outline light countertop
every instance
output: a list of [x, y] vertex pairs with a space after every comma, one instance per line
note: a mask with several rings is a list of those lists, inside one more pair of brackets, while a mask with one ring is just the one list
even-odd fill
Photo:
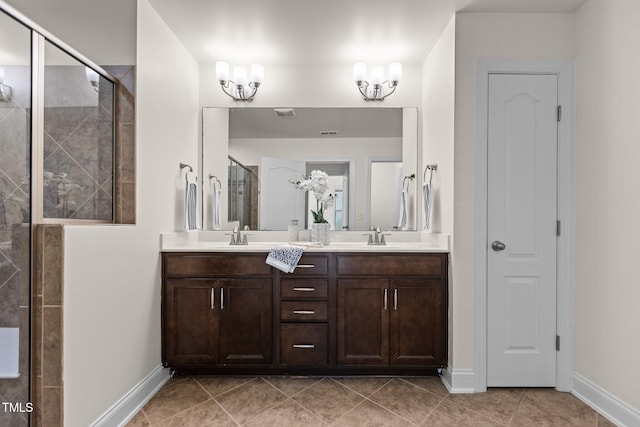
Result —
[[[396, 252], [429, 253], [449, 251], [449, 236], [444, 234], [438, 234], [422, 232], [389, 232], [392, 234], [386, 236], [387, 245], [367, 245], [367, 237], [362, 235], [366, 232], [348, 232], [343, 231], [332, 234], [332, 242], [328, 245], [314, 244], [310, 242], [291, 242], [304, 247], [306, 252], [378, 252], [383, 253]], [[259, 231], [247, 231], [248, 245], [229, 245], [229, 231], [190, 231], [175, 233], [162, 233], [161, 238], [161, 252], [260, 252], [265, 253], [278, 246], [291, 244], [286, 241], [287, 232]]]

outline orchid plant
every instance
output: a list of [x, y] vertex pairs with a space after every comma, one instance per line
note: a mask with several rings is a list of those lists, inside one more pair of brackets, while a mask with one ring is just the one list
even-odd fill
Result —
[[304, 176], [302, 180], [292, 182], [295, 188], [305, 191], [312, 191], [316, 200], [317, 207], [316, 211], [311, 211], [314, 219], [314, 223], [328, 223], [324, 216], [325, 210], [333, 206], [336, 197], [335, 194], [327, 194], [329, 189], [328, 182], [328, 175], [326, 172], [318, 170], [313, 170], [308, 176]]

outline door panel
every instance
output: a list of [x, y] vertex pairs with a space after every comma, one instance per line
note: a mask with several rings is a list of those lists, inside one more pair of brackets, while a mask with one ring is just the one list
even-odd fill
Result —
[[259, 365], [270, 364], [272, 360], [272, 284], [271, 279], [220, 279], [220, 300], [219, 304], [220, 320], [220, 364], [255, 364]]
[[489, 78], [488, 153], [488, 285], [487, 386], [555, 386], [556, 289], [557, 151], [557, 75], [516, 75], [492, 74]]
[[338, 365], [388, 365], [389, 350], [388, 345], [389, 303], [388, 280], [382, 279], [354, 279], [350, 280], [338, 280], [337, 286], [338, 298]]
[[390, 288], [391, 293], [390, 344], [390, 364], [395, 365], [435, 365], [443, 363], [444, 355], [442, 313], [444, 302], [444, 290], [441, 281], [437, 280], [392, 280]]
[[260, 220], [259, 229], [264, 230], [286, 230], [292, 218], [301, 220], [305, 218], [305, 198], [307, 193], [295, 188], [290, 182], [300, 180], [305, 175], [306, 167], [306, 162], [262, 157], [260, 168]]
[[166, 283], [166, 294], [163, 299], [163, 303], [166, 304], [163, 326], [165, 330], [163, 337], [167, 341], [163, 347], [166, 353], [163, 358], [166, 363], [173, 364], [208, 364], [217, 362], [218, 336], [217, 312], [215, 308], [216, 281], [199, 279], [169, 279]]

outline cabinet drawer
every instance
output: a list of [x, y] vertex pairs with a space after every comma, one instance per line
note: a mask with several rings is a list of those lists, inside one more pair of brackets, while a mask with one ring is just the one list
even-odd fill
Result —
[[328, 309], [327, 302], [305, 301], [283, 301], [281, 304], [281, 320], [290, 321], [327, 321], [327, 311]]
[[379, 275], [388, 277], [391, 276], [421, 276], [442, 277], [445, 272], [443, 266], [446, 262], [446, 254], [380, 254], [370, 255], [336, 255], [337, 271], [338, 275], [363, 275], [370, 276]]
[[281, 324], [281, 364], [291, 366], [304, 366], [323, 367], [328, 366], [328, 328], [327, 324]]
[[328, 256], [324, 255], [315, 255], [303, 254], [299, 261], [297, 266], [292, 275], [328, 275]]
[[327, 298], [328, 292], [328, 281], [324, 280], [302, 279], [303, 280], [291, 279], [281, 279], [281, 298]]
[[218, 276], [222, 275], [227, 276], [271, 275], [271, 267], [265, 263], [266, 255], [262, 254], [212, 254], [208, 253], [178, 254], [168, 253], [164, 255], [164, 271], [167, 277], [189, 277]]

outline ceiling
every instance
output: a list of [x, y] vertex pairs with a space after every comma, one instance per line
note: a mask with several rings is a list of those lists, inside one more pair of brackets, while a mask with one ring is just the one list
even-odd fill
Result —
[[569, 13], [575, 12], [586, 0], [401, 0], [373, 2], [369, 0], [239, 0], [234, 1], [214, 0], [148, 0], [200, 63], [213, 63], [219, 60], [242, 65], [254, 62], [265, 64], [279, 64], [352, 63], [357, 61], [384, 64], [394, 61], [409, 63], [421, 63], [455, 12]]

